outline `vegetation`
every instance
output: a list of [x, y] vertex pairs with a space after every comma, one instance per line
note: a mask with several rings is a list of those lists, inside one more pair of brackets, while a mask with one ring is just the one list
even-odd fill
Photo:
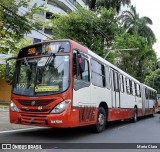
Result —
[[94, 10], [101, 6], [106, 8], [109, 9], [111, 8], [116, 9], [117, 12], [119, 13], [121, 9], [121, 6], [124, 5], [130, 5], [131, 1], [132, 0], [87, 0], [88, 4], [89, 4], [89, 8], [92, 10]]
[[147, 25], [152, 25], [152, 21], [149, 17], [143, 16], [145, 17], [140, 17], [138, 13], [136, 12], [136, 8], [132, 6], [131, 7], [130, 11], [123, 11], [122, 16], [121, 14], [119, 18], [123, 27], [126, 31], [127, 32], [134, 35], [138, 35], [143, 37], [146, 38], [147, 42], [151, 45], [153, 45], [153, 43], [154, 43], [156, 39], [154, 34], [150, 27]]
[[[34, 4], [31, 8], [29, 5], [29, 0], [23, 0], [19, 1], [15, 0], [3, 0], [5, 1], [1, 1], [0, 6], [0, 46], [4, 46], [0, 50], [1, 53], [7, 53], [5, 49], [2, 49], [5, 47], [7, 47], [11, 49], [12, 53], [17, 49], [16, 46], [19, 42], [24, 36], [24, 34], [30, 33], [33, 28], [36, 29], [40, 27], [42, 23], [36, 20], [34, 20], [35, 16], [36, 13], [44, 11], [44, 7], [42, 6], [37, 6], [37, 4]], [[26, 7], [30, 7], [28, 12], [22, 10], [22, 6]]]
[[[105, 46], [109, 47], [111, 46], [115, 35], [119, 30], [116, 18], [115, 17], [115, 11], [112, 9], [108, 10], [105, 8], [101, 8], [99, 9], [95, 12], [90, 11], [83, 8], [79, 8], [78, 12], [73, 12], [65, 16], [58, 15], [51, 21], [53, 26], [52, 27], [54, 35], [54, 38], [58, 39], [67, 38], [73, 39], [88, 47], [88, 48], [92, 50], [99, 55], [103, 57], [106, 53]], [[109, 56], [110, 61], [112, 61], [114, 57]], [[107, 44], [105, 45], [104, 42], [104, 38]]]
[[[156, 55], [152, 47], [156, 40], [154, 34], [149, 25], [152, 25], [152, 20], [147, 17], [140, 17], [137, 12], [135, 7], [131, 6], [130, 10], [122, 12], [117, 18], [117, 13], [119, 13], [121, 9], [122, 4], [130, 6], [131, 0], [88, 0], [90, 11], [83, 8], [79, 8], [77, 12], [72, 12], [66, 15], [62, 16], [58, 14], [51, 19], [52, 27], [47, 27], [53, 29], [53, 39], [61, 39], [66, 38], [73, 39], [86, 46], [93, 51], [102, 57], [104, 57], [109, 49], [140, 48], [136, 51], [118, 51], [109, 53], [106, 59], [119, 67], [128, 73], [142, 82], [146, 82], [148, 85], [152, 86], [153, 75], [160, 69], [154, 68], [156, 62], [156, 67], [158, 66], [157, 59]], [[13, 51], [11, 52], [16, 54], [20, 47], [27, 45], [30, 42], [26, 42], [23, 38], [23, 35], [31, 32], [32, 29], [37, 29], [43, 25], [35, 19], [35, 15], [39, 12], [45, 11], [43, 6], [37, 6], [36, 4], [31, 7], [28, 12], [22, 14], [17, 16], [18, 12], [22, 9], [18, 9], [22, 6], [28, 6], [28, 0], [23, 0], [19, 1], [13, 0], [3, 1], [0, 5], [0, 45], [9, 47]], [[0, 76], [4, 78], [4, 67], [0, 65]], [[154, 80], [155, 86], [160, 88], [160, 84], [158, 82], [158, 76]], [[7, 49], [0, 48], [0, 52], [7, 53]]]
[[123, 34], [116, 36], [115, 39], [116, 43], [114, 45], [115, 48], [123, 49], [124, 48], [138, 48], [138, 50], [122, 51], [120, 51], [116, 52], [116, 55], [115, 64], [120, 68], [128, 73], [142, 82], [144, 82], [145, 76], [151, 73], [152, 71], [152, 66], [153, 68], [155, 61], [156, 63], [156, 55], [153, 49], [149, 46], [148, 45], [145, 38], [142, 37], [137, 35], [132, 35], [128, 33], [123, 33]]
[[160, 69], [158, 69], [156, 70], [149, 75], [145, 78], [145, 83], [150, 86], [156, 89], [159, 94], [160, 92]]
[[[136, 52], [135, 50], [127, 51], [120, 51], [112, 52], [107, 56], [107, 60], [115, 64], [120, 68], [128, 73], [142, 82], [144, 82], [145, 77], [151, 73], [153, 69], [152, 68], [157, 59], [156, 60], [156, 55], [152, 47], [152, 42], [150, 45], [146, 36], [139, 32], [131, 32], [132, 30], [126, 30], [118, 25], [119, 18], [116, 18], [116, 13], [114, 9], [107, 9], [100, 7], [95, 12], [81, 8], [77, 12], [73, 12], [65, 16], [57, 15], [56, 18], [52, 19], [52, 27], [54, 35], [56, 39], [68, 38], [73, 39], [85, 45], [93, 51], [103, 57], [105, 56], [107, 52], [106, 48], [116, 49], [133, 48], [139, 48]], [[125, 21], [124, 15], [120, 17], [121, 20]], [[104, 45], [104, 39], [108, 42]], [[152, 40], [155, 38], [150, 35]], [[143, 28], [147, 27], [147, 24]]]
[[[8, 48], [10, 49], [10, 53], [13, 54], [17, 54], [20, 49], [21, 48], [31, 43], [31, 41], [27, 40], [24, 38], [24, 34], [30, 33], [32, 29], [37, 29], [42, 26], [43, 23], [39, 22], [39, 21], [34, 19], [36, 14], [39, 12], [41, 12], [45, 11], [44, 8], [44, 6], [37, 6], [37, 4], [32, 5], [34, 6], [29, 6], [29, 4], [30, 0], [23, 0], [19, 1], [15, 0], [5, 0], [0, 2], [0, 53], [8, 54]], [[1, 78], [5, 78], [5, 67], [4, 65], [0, 65], [0, 76]], [[10, 72], [10, 76], [7, 78], [7, 82], [11, 82], [13, 74], [13, 66], [12, 66]], [[29, 7], [29, 11], [27, 12], [19, 8], [23, 7], [21, 6], [28, 7]]]

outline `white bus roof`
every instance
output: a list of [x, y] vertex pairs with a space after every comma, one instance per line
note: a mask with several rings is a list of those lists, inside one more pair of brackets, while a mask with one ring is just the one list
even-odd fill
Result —
[[158, 92], [156, 90], [150, 87], [145, 84], [142, 83], [143, 86], [153, 91], [154, 91]]

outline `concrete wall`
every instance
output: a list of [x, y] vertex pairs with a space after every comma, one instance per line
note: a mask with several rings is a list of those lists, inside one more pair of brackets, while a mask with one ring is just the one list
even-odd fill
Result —
[[0, 102], [3, 101], [8, 101], [6, 102], [10, 101], [11, 91], [11, 86], [6, 83], [5, 80], [4, 80], [0, 78]]

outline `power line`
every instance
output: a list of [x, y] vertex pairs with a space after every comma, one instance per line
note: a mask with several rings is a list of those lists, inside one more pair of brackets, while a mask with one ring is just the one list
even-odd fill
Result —
[[[105, 37], [108, 41], [109, 39], [107, 34], [103, 32], [103, 30], [96, 25], [94, 21], [92, 22], [94, 27], [102, 34], [103, 37], [104, 35], [104, 39]], [[0, 5], [0, 6], [4, 8], [5, 9], [10, 12], [17, 17], [23, 19], [21, 20], [25, 21], [25, 24], [27, 20], [25, 19], [21, 16], [15, 13], [8, 8], [1, 4]], [[50, 39], [52, 39], [52, 38], [46, 35], [35, 28], [33, 27], [29, 24], [28, 23], [26, 24], [30, 26], [28, 27], [32, 27], [30, 28], [36, 31], [41, 34]], [[84, 14], [80, 12], [81, 16], [82, 15]], [[70, 38], [70, 36], [66, 35], [66, 36]], [[15, 5], [13, 5], [17, 7], [19, 6]], [[25, 12], [28, 12], [26, 11], [22, 10]], [[10, 14], [5, 13], [8, 15]], [[21, 11], [20, 13], [22, 13]]]
[[[107, 34], [103, 32], [103, 30], [96, 25], [93, 19], [93, 26], [106, 38], [107, 38], [108, 41], [109, 39]], [[87, 20], [90, 19], [86, 16], [81, 12], [80, 11], [80, 15], [83, 15], [83, 18], [85, 16]], [[92, 15], [91, 17], [93, 17]]]
[[[50, 39], [52, 39], [52, 38], [43, 33], [36, 29], [37, 28], [32, 27], [32, 25], [31, 25], [25, 22], [27, 22], [27, 19], [22, 17], [11, 10], [4, 6], [5, 5], [0, 4], [0, 6], [11, 13], [15, 16], [18, 17], [18, 18], [23, 20], [24, 22], [25, 23], [32, 29], [36, 31], [46, 37]], [[10, 16], [12, 15], [8, 14], [2, 10], [2, 12]]]
[[[106, 38], [108, 39], [106, 40], [109, 40], [108, 35], [105, 33], [104, 33], [102, 29], [97, 26], [94, 22], [93, 20], [93, 26]], [[27, 13], [27, 11], [21, 8], [20, 7], [21, 10]], [[18, 7], [18, 6], [14, 4], [14, 6]], [[70, 36], [66, 35], [66, 36], [70, 38]], [[83, 15], [82, 12], [81, 15]], [[87, 17], [87, 19], [88, 19], [88, 18]], [[34, 20], [34, 19], [33, 18], [33, 20]]]

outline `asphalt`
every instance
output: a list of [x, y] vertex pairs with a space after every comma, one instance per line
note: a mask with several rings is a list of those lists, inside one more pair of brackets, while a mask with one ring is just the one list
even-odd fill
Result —
[[[99, 143], [127, 143], [125, 144], [132, 143], [160, 143], [160, 123], [159, 114], [155, 114], [155, 116], [153, 117], [146, 117], [139, 119], [137, 123], [132, 123], [129, 121], [120, 121], [109, 123], [108, 126], [104, 132], [99, 134], [92, 133], [88, 127], [83, 127], [68, 129], [43, 128], [36, 128], [29, 130], [22, 130], [16, 131], [19, 129], [24, 129], [33, 128], [28, 126], [15, 125], [9, 124], [8, 113], [9, 112], [0, 112], [0, 130], [3, 131], [11, 130], [11, 132], [4, 132], [0, 133], [0, 143], [36, 143], [34, 144], [43, 143], [90, 143], [94, 145], [94, 144]], [[116, 152], [114, 151], [123, 152], [132, 152], [137, 151], [152, 152], [160, 151], [159, 149], [142, 149], [134, 150], [136, 149], [129, 150], [123, 149], [119, 150], [111, 149], [103, 149], [99, 150], [95, 149], [70, 149], [72, 150], [64, 149], [53, 149], [51, 150], [40, 150], [38, 151], [46, 152], [51, 151], [64, 152], [68, 151], [75, 152], [83, 151], [87, 152], [94, 151], [94, 152], [99, 151], [107, 151]], [[12, 130], [16, 130], [15, 132]], [[6, 150], [1, 150], [4, 151]]]

